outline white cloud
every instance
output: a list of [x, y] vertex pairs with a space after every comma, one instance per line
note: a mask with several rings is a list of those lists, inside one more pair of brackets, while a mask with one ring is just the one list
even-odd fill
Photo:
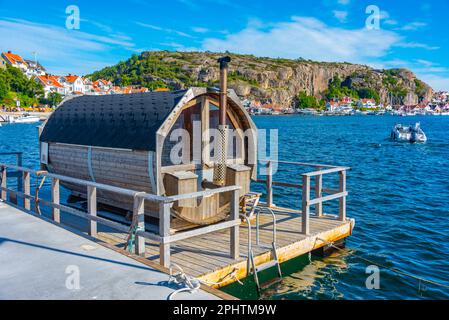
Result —
[[38, 53], [38, 58], [47, 68], [49, 72], [73, 73], [84, 74], [99, 68], [117, 62], [113, 60], [108, 60], [106, 52], [126, 49], [130, 51], [134, 50], [134, 44], [130, 38], [124, 35], [99, 35], [83, 32], [81, 23], [81, 30], [69, 30], [65, 28], [16, 19], [4, 19], [0, 21], [0, 32], [2, 39], [0, 46], [0, 50], [10, 50], [15, 51], [27, 58], [33, 50]]
[[417, 30], [423, 28], [427, 26], [427, 23], [423, 22], [411, 22], [413, 23], [409, 23], [397, 29], [399, 30], [408, 31], [412, 31]]
[[192, 30], [197, 33], [205, 33], [209, 32], [209, 29], [201, 27], [192, 27]]
[[136, 22], [136, 24], [142, 27], [158, 31], [175, 34], [183, 37], [192, 38], [192, 36], [184, 32], [168, 28], [164, 28], [159, 26], [154, 25], [140, 22]]
[[316, 60], [361, 62], [384, 56], [393, 46], [401, 41], [401, 37], [396, 33], [385, 30], [349, 29], [331, 27], [317, 19], [308, 17], [292, 17], [291, 21], [273, 24], [268, 27], [262, 28], [255, 26], [249, 26], [239, 32], [227, 35], [224, 39], [210, 38], [204, 40], [202, 49], [213, 51], [228, 51], [249, 54], [256, 54], [262, 56], [294, 58], [302, 57]]
[[437, 50], [441, 48], [437, 46], [431, 46], [426, 44], [414, 42], [405, 42], [403, 43], [399, 43], [396, 45], [397, 47], [415, 49], [423, 49], [432, 51], [433, 50]]
[[449, 89], [449, 77], [447, 76], [443, 76], [432, 74], [425, 74], [418, 73], [418, 77], [425, 82], [431, 86], [434, 90], [439, 91], [448, 91]]
[[335, 18], [336, 18], [341, 22], [343, 23], [347, 21], [348, 16], [348, 12], [346, 11], [338, 10], [334, 10], [333, 13]]

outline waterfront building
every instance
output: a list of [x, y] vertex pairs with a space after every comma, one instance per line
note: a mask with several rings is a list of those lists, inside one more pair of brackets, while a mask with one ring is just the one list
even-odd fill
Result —
[[54, 92], [55, 92], [63, 96], [66, 94], [66, 90], [64, 86], [58, 81], [59, 77], [57, 76], [48, 75], [44, 75], [42, 76], [37, 76], [36, 79], [37, 82], [43, 85], [44, 89], [44, 95], [47, 99], [49, 93]]
[[28, 67], [28, 66], [24, 59], [19, 55], [15, 54], [10, 51], [6, 52], [4, 52], [2, 53], [2, 57], [6, 63], [11, 65], [20, 69], [25, 73], [27, 71]]
[[376, 102], [375, 99], [362, 99], [358, 101], [357, 105], [360, 107], [369, 109], [373, 109], [377, 108]]

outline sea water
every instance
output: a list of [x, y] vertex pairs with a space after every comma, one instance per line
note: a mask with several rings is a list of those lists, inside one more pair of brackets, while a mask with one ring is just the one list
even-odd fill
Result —
[[[423, 283], [381, 268], [379, 275], [379, 289], [369, 289], [366, 285], [367, 279], [371, 274], [367, 268], [370, 264], [354, 256], [355, 254], [383, 265], [438, 282], [449, 284], [449, 117], [426, 116], [422, 117], [364, 116], [342, 117], [258, 116], [253, 118], [257, 126], [264, 129], [278, 129], [279, 159], [286, 160], [346, 166], [351, 167], [347, 179], [348, 196], [347, 201], [347, 216], [356, 220], [354, 234], [348, 238], [346, 249], [323, 259], [306, 255], [281, 265], [285, 276], [281, 284], [274, 286], [262, 293], [262, 299], [449, 299], [449, 289]], [[24, 166], [39, 168], [37, 129], [35, 124], [15, 124], [0, 126], [0, 152], [24, 151]], [[397, 123], [412, 124], [419, 121], [428, 138], [428, 142], [424, 144], [414, 144], [395, 142], [388, 140], [392, 126]], [[275, 187], [274, 200], [276, 205], [300, 208], [300, 190]], [[246, 279], [245, 286], [235, 284], [222, 289], [243, 299], [258, 299], [254, 284], [251, 279]], [[301, 183], [300, 173], [310, 169], [291, 166], [280, 166], [274, 180]], [[325, 212], [338, 213], [338, 202], [324, 205]], [[14, 162], [14, 157], [0, 157], [0, 162]], [[337, 182], [324, 177], [325, 186]], [[264, 191], [263, 186], [254, 184], [253, 189]], [[261, 277], [269, 278], [271, 270]], [[35, 185], [39, 182], [34, 179], [31, 183]]]

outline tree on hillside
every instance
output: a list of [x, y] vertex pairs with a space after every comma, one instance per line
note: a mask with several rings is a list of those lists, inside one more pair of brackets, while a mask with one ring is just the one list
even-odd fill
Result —
[[376, 103], [380, 103], [380, 96], [378, 92], [371, 88], [362, 88], [358, 90], [359, 97], [362, 99], [375, 99]]
[[300, 91], [297, 96], [297, 99], [299, 108], [303, 109], [310, 108], [320, 108], [320, 104], [314, 96], [310, 96], [304, 91]]
[[345, 81], [344, 84], [338, 75], [336, 75], [330, 82], [328, 88], [325, 92], [325, 95], [328, 100], [339, 99], [340, 99], [346, 96], [351, 97], [357, 99], [359, 98], [359, 95], [357, 91], [349, 87], [349, 85]]
[[57, 106], [62, 100], [62, 99], [61, 95], [56, 92], [52, 92], [48, 94], [47, 100], [49, 105], [52, 106]]
[[2, 73], [0, 73], [0, 101], [2, 101], [7, 97], [10, 90], [10, 88], [8, 83], [6, 80], [6, 76]]
[[0, 102], [12, 106], [15, 98], [19, 99], [22, 106], [29, 106], [36, 102], [37, 102], [37, 97], [43, 94], [44, 90], [42, 85], [36, 82], [34, 78], [29, 79], [24, 75], [20, 69], [7, 65], [5, 69], [0, 69]]

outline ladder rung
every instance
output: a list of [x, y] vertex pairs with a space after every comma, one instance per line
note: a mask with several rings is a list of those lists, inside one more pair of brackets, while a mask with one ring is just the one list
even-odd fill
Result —
[[278, 277], [271, 279], [268, 281], [260, 285], [260, 289], [262, 289], [263, 290], [268, 288], [275, 284], [280, 283], [282, 280], [282, 278]]
[[278, 262], [275, 260], [271, 260], [271, 261], [264, 263], [258, 266], [256, 266], [256, 272], [260, 272], [264, 270], [268, 269], [277, 265], [278, 265]]

